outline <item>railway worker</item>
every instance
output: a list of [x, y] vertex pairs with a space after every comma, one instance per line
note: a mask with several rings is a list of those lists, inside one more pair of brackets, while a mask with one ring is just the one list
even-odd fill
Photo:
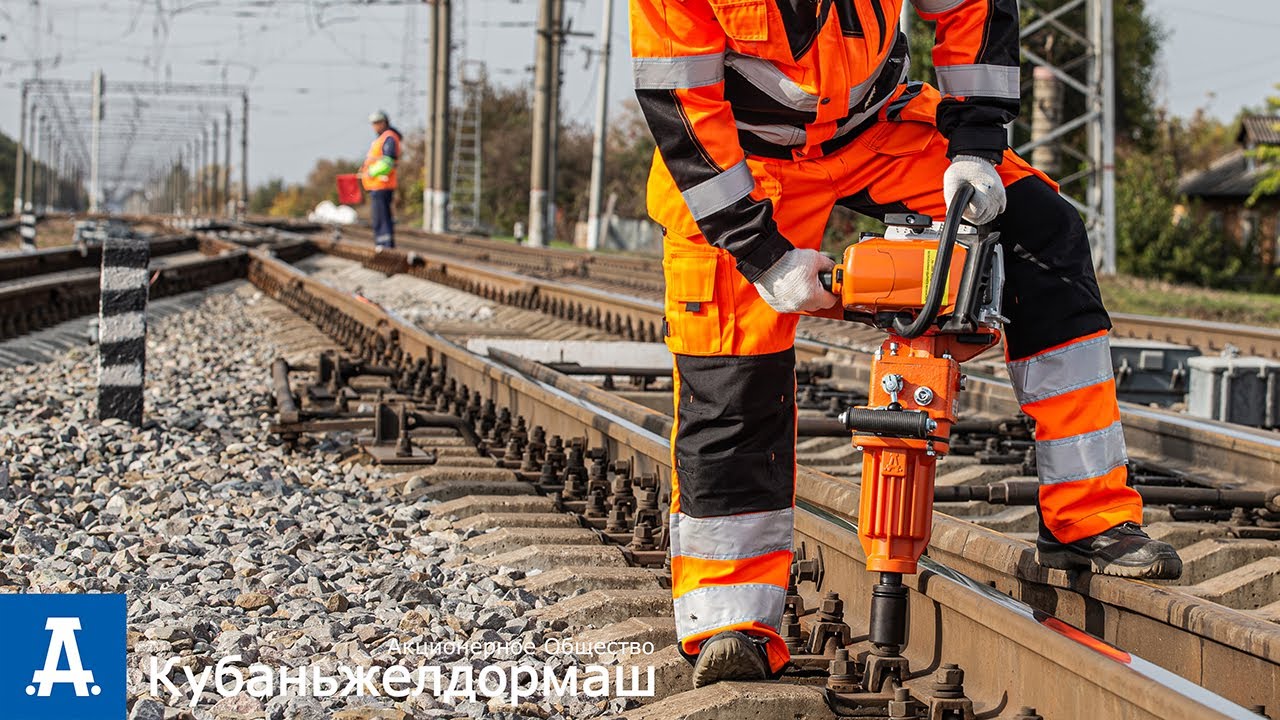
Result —
[[379, 248], [394, 248], [394, 223], [393, 206], [394, 192], [397, 186], [396, 163], [399, 157], [402, 134], [390, 125], [386, 112], [379, 111], [370, 115], [369, 119], [376, 137], [371, 145], [360, 171], [362, 186], [369, 194], [371, 202], [372, 221], [375, 244]]
[[664, 229], [666, 343], [675, 356], [676, 417], [670, 533], [675, 614], [682, 652], [695, 664], [694, 684], [761, 677], [781, 671], [789, 655], [778, 633], [792, 556], [795, 455], [794, 338], [799, 312], [826, 309], [838, 302], [815, 278], [834, 263], [817, 251], [834, 204], [874, 217], [909, 211], [940, 218], [957, 187], [969, 182], [977, 191], [964, 216], [975, 224], [991, 223], [1005, 238], [1007, 346], [1011, 379], [1024, 411], [1036, 420], [1042, 526], [1036, 554], [1042, 565], [1148, 578], [1177, 576], [1181, 563], [1172, 547], [1143, 534], [1141, 497], [1126, 485], [1126, 454], [1108, 349], [1109, 320], [1095, 279], [1084, 225], [1051, 180], [1008, 149], [1005, 128], [1020, 108], [1017, 0], [912, 0], [919, 15], [936, 24], [936, 87], [907, 80], [907, 43], [897, 27], [903, 0], [630, 0], [631, 37], [636, 95], [658, 147], [648, 184], [649, 213]]

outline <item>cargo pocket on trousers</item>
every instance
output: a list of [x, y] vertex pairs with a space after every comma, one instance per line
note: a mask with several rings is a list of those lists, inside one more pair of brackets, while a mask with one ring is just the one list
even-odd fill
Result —
[[715, 290], [717, 282], [718, 258], [713, 254], [689, 254], [673, 253], [663, 260], [666, 280], [665, 306], [666, 344], [673, 353], [696, 355], [714, 355], [720, 353], [722, 345], [720, 311], [715, 301]]

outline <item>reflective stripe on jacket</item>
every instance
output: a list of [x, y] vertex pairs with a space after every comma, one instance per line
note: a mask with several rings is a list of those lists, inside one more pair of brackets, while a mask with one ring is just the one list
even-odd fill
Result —
[[[695, 220], [709, 242], [732, 253], [739, 271], [752, 281], [794, 246], [777, 231], [771, 201], [751, 197], [756, 185], [744, 161], [746, 155], [796, 160], [820, 157], [849, 143], [878, 116], [895, 112], [888, 102], [905, 78], [908, 64], [905, 37], [897, 29], [903, 0], [630, 0], [633, 68], [638, 100], [663, 157]], [[912, 0], [923, 19], [937, 22], [933, 55], [943, 99], [937, 110], [937, 126], [950, 141], [950, 154], [967, 153], [998, 158], [1006, 143], [1004, 124], [1014, 119], [1019, 105], [1017, 0]]]
[[384, 147], [388, 139], [394, 140], [398, 154], [401, 137], [394, 129], [387, 129], [375, 139], [371, 145], [361, 169], [360, 174], [363, 188], [368, 191], [395, 189], [397, 185], [397, 176], [394, 163], [391, 167], [390, 171], [383, 175], [374, 176], [370, 174], [373, 166], [384, 157], [390, 157], [393, 161], [395, 156], [384, 156]]

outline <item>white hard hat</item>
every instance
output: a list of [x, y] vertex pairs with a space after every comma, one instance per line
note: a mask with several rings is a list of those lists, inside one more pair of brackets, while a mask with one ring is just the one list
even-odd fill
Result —
[[369, 116], [369, 123], [386, 122], [387, 120], [387, 114], [383, 111], [380, 110], [373, 113]]

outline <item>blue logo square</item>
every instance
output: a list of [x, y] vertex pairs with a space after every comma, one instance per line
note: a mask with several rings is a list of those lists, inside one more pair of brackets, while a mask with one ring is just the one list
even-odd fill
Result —
[[0, 654], [0, 703], [4, 717], [10, 720], [45, 720], [52, 718], [71, 720], [124, 720], [126, 712], [126, 596], [121, 594], [56, 595], [52, 594], [0, 594], [0, 615], [5, 625], [6, 647]]

